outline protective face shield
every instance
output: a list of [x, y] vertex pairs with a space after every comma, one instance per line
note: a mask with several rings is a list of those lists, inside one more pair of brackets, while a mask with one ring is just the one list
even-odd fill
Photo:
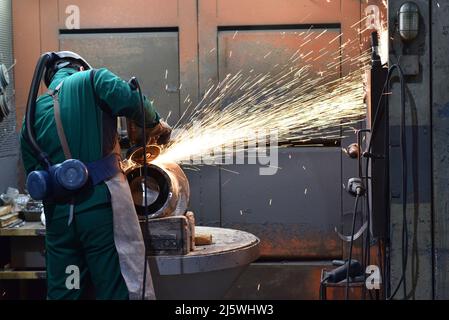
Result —
[[37, 159], [38, 159], [44, 170], [33, 171], [28, 175], [26, 184], [28, 191], [33, 199], [40, 200], [51, 200], [66, 199], [77, 193], [86, 185], [89, 175], [86, 165], [79, 160], [73, 159], [69, 159], [60, 164], [52, 164], [48, 156], [40, 147], [37, 142], [34, 130], [34, 126], [36, 103], [38, 93], [41, 80], [45, 75], [45, 83], [48, 87], [54, 74], [61, 68], [71, 63], [83, 66], [85, 70], [91, 69], [90, 65], [83, 58], [77, 54], [69, 51], [62, 51], [60, 52], [49, 52], [45, 53], [40, 57], [36, 66], [29, 93], [25, 118], [25, 123], [24, 138], [30, 146]]

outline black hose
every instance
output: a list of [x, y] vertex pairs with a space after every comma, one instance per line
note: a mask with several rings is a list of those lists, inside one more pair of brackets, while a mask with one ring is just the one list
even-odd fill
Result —
[[25, 117], [25, 125], [26, 133], [24, 137], [30, 146], [36, 157], [44, 168], [48, 169], [51, 165], [48, 155], [40, 148], [36, 140], [34, 125], [35, 121], [36, 101], [39, 90], [40, 84], [45, 70], [48, 63], [53, 56], [49, 53], [44, 53], [39, 59], [36, 66], [32, 80], [27, 102]]
[[[402, 70], [398, 64], [397, 66], [400, 80], [401, 92], [401, 120], [400, 127], [401, 125], [400, 139], [401, 151], [402, 173], [402, 242], [402, 273], [401, 280], [403, 288], [404, 300], [407, 296], [406, 283], [406, 271], [408, 259], [408, 237], [407, 214], [407, 157], [406, 138], [405, 115], [405, 83], [404, 76]], [[393, 299], [400, 287], [400, 283], [399, 283], [393, 293], [388, 299]]]
[[143, 235], [144, 243], [144, 267], [143, 276], [142, 291], [142, 295], [141, 299], [144, 300], [145, 298], [146, 289], [147, 267], [147, 249], [148, 227], [148, 219], [147, 196], [147, 163], [146, 158], [147, 160], [146, 153], [146, 131], [145, 133], [146, 125], [145, 112], [143, 100], [143, 96], [140, 85], [136, 77], [133, 77], [132, 80], [133, 83], [136, 87], [139, 93], [139, 97], [140, 105], [142, 116], [142, 131], [143, 153], [143, 158], [144, 180], [144, 207], [145, 223]]
[[358, 194], [357, 193], [355, 201], [353, 217], [352, 224], [351, 239], [350, 244], [349, 255], [347, 271], [346, 278], [346, 286], [345, 295], [347, 301], [349, 298], [349, 284], [350, 280], [349, 279], [351, 266], [354, 237], [356, 220], [358, 204], [359, 199], [360, 195]]

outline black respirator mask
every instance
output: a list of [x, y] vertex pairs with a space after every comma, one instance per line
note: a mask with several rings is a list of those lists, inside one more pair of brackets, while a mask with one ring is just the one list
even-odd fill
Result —
[[54, 75], [60, 69], [71, 65], [82, 66], [85, 71], [92, 68], [82, 57], [75, 53], [67, 51], [44, 53], [39, 59], [34, 73], [28, 98], [25, 119], [25, 128], [23, 137], [31, 148], [35, 156], [43, 168], [43, 170], [32, 171], [27, 177], [26, 186], [28, 191], [33, 199], [38, 200], [50, 200], [67, 199], [79, 192], [86, 184], [89, 177], [89, 173], [85, 164], [79, 160], [75, 159], [70, 159], [58, 164], [52, 164], [49, 157], [38, 145], [34, 130], [36, 102], [40, 84], [43, 77], [48, 88]]

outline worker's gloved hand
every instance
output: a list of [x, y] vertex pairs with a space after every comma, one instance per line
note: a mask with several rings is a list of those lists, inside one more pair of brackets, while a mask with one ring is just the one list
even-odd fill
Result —
[[155, 127], [150, 129], [146, 129], [147, 131], [147, 143], [157, 143], [158, 145], [162, 145], [167, 144], [170, 140], [172, 129], [166, 122], [161, 120]]

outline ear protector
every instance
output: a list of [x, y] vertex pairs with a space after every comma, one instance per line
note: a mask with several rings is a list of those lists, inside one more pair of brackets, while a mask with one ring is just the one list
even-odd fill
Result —
[[[33, 199], [38, 200], [48, 200], [57, 202], [66, 201], [72, 197], [82, 189], [87, 183], [89, 177], [89, 173], [87, 167], [82, 161], [75, 159], [69, 159], [59, 164], [52, 164], [49, 157], [40, 147], [37, 142], [34, 129], [36, 102], [40, 84], [45, 72], [46, 81], [47, 80], [47, 76], [61, 60], [72, 60], [82, 65], [86, 70], [91, 69], [90, 65], [80, 56], [75, 53], [66, 51], [60, 52], [50, 52], [43, 54], [39, 59], [33, 77], [28, 98], [25, 119], [25, 128], [23, 137], [28, 144], [44, 170], [35, 170], [28, 174], [26, 184], [27, 189]], [[46, 82], [48, 87], [49, 81]]]

